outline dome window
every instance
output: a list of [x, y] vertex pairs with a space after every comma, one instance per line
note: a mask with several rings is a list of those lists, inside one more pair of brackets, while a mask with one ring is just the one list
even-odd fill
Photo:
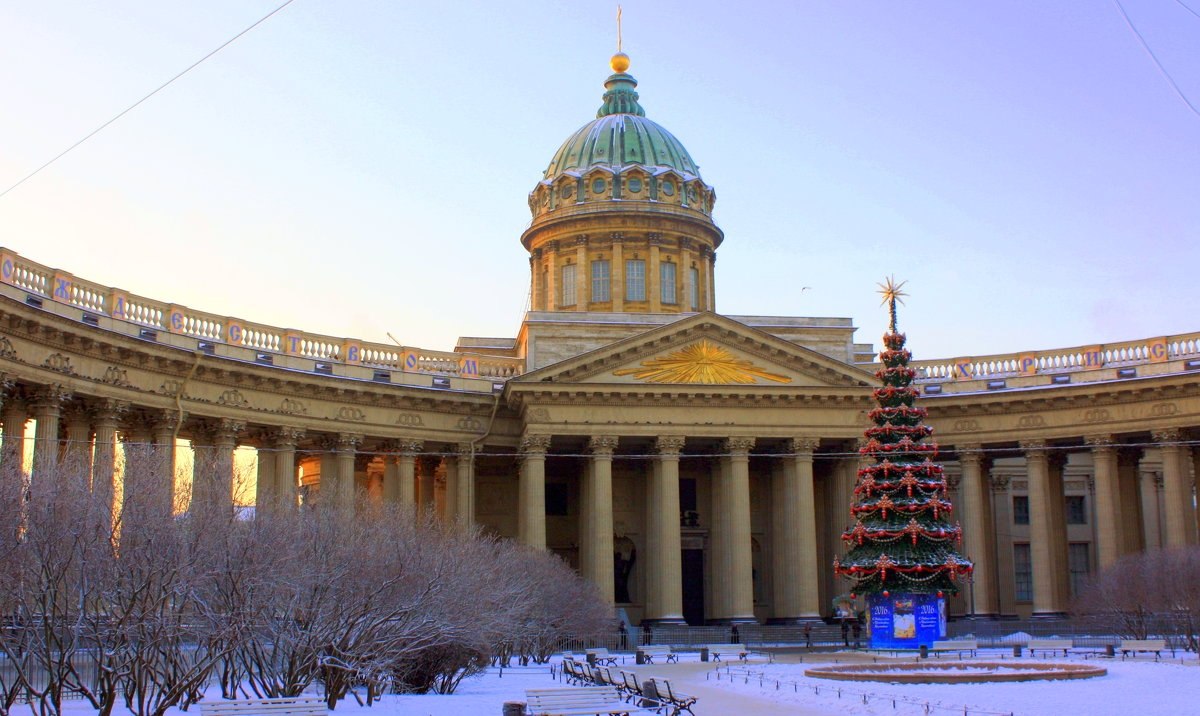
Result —
[[638, 193], [642, 191], [643, 185], [641, 179], [636, 177], [628, 179], [627, 185], [630, 192], [634, 193]]
[[605, 191], [607, 186], [605, 180], [601, 178], [596, 178], [592, 183], [592, 192], [595, 194], [603, 194]]
[[669, 196], [673, 196], [675, 192], [675, 186], [673, 182], [669, 181], [663, 183], [662, 188], [663, 193]]
[[561, 187], [560, 194], [563, 199], [569, 199], [572, 197], [575, 188], [573, 184], [565, 184]]

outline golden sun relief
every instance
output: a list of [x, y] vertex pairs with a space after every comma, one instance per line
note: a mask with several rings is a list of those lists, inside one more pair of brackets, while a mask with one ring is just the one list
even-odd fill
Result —
[[792, 379], [786, 376], [771, 373], [756, 366], [749, 360], [738, 358], [724, 348], [704, 340], [662, 357], [643, 361], [640, 367], [616, 370], [613, 374], [618, 376], [633, 375], [636, 379], [656, 383], [717, 384], [754, 384], [760, 379], [781, 383], [790, 383]]

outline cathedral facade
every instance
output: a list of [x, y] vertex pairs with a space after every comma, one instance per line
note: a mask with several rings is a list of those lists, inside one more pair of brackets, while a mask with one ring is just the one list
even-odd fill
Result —
[[[530, 258], [531, 307], [514, 338], [461, 337], [453, 351], [422, 350], [283, 329], [176, 305], [97, 284], [0, 248], [0, 376], [3, 380], [3, 476], [31, 474], [33, 487], [68, 456], [89, 463], [93, 494], [115, 500], [123, 455], [140, 450], [156, 454], [157, 487], [169, 495], [191, 479], [179, 476], [185, 451], [214, 458], [204, 468], [222, 473], [216, 498], [235, 503], [236, 450], [255, 450], [252, 499], [256, 515], [323, 502], [357, 505], [384, 501], [555, 552], [597, 584], [604, 596], [634, 624], [791, 623], [830, 616], [847, 586], [834, 580], [831, 564], [842, 547], [878, 365], [871, 345], [857, 343], [848, 319], [720, 315], [716, 311], [716, 254], [725, 236], [711, 218], [716, 195], [679, 139], [644, 115], [626, 56], [615, 55], [597, 116], [564, 141], [528, 197], [533, 222], [519, 239]], [[1200, 333], [1046, 351], [913, 362], [964, 535], [960, 550], [976, 567], [951, 606], [953, 613], [988, 618], [1062, 615], [1081, 579], [1127, 554], [1197, 542], [1195, 436], [1200, 424]]]

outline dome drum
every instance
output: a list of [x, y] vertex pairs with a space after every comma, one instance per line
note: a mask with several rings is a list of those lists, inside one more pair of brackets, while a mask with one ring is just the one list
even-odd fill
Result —
[[715, 309], [713, 278], [714, 255], [724, 236], [711, 218], [716, 192], [702, 180], [698, 166], [677, 138], [647, 117], [638, 102], [635, 79], [625, 72], [628, 57], [623, 57], [605, 83], [604, 103], [593, 120], [576, 131], [560, 146], [528, 200], [533, 220], [520, 239], [531, 255], [531, 307], [538, 311], [579, 311], [629, 313], [675, 313]]

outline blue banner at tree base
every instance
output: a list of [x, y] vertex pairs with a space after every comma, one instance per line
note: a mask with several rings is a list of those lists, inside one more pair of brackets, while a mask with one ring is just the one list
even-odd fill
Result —
[[931, 646], [935, 640], [944, 639], [946, 635], [946, 600], [934, 594], [899, 592], [871, 594], [868, 599], [867, 625], [871, 648], [892, 649], [916, 649], [922, 645]]

